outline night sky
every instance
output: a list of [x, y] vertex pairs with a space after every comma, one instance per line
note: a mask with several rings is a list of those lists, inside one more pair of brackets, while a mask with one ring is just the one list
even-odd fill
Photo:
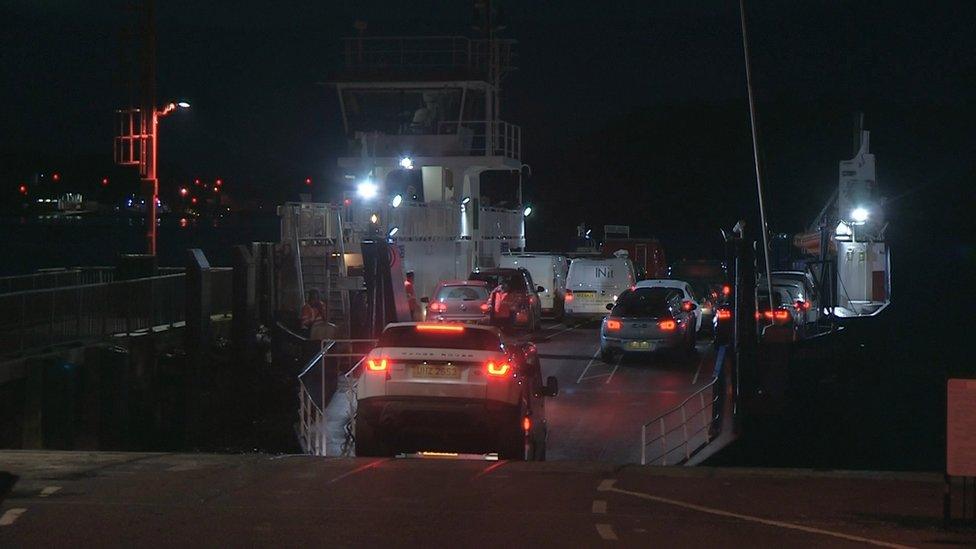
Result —
[[[709, 254], [718, 247], [718, 228], [756, 215], [755, 192], [737, 2], [683, 0], [667, 2], [503, 2], [507, 37], [519, 40], [518, 71], [507, 80], [502, 116], [523, 126], [523, 156], [534, 172], [525, 192], [537, 207], [528, 227], [530, 247], [563, 247], [578, 222], [630, 224], [637, 233], [661, 236], [671, 258]], [[760, 1], [747, 1], [771, 226], [775, 231], [798, 231], [809, 223], [836, 186], [838, 160], [851, 157], [853, 112], [863, 110], [877, 159], [881, 189], [893, 200], [886, 206], [896, 255], [896, 286], [918, 287], [943, 277], [961, 281], [973, 271], [973, 245], [963, 209], [972, 209], [973, 153], [976, 2]], [[225, 178], [229, 192], [242, 191], [276, 202], [296, 198], [306, 175], [315, 178], [315, 199], [329, 198], [340, 183], [334, 168], [342, 141], [335, 95], [324, 85], [338, 64], [338, 37], [354, 35], [353, 21], [368, 21], [367, 35], [470, 33], [471, 3], [426, 1], [262, 2], [239, 0], [206, 2], [170, 1], [158, 5], [158, 98], [188, 99], [194, 108], [163, 121], [161, 182], [196, 175]], [[130, 16], [122, 1], [5, 0], [0, 11], [0, 173], [5, 201], [23, 172], [55, 164], [68, 174], [74, 166], [111, 164], [112, 111], [121, 105], [120, 30]]]

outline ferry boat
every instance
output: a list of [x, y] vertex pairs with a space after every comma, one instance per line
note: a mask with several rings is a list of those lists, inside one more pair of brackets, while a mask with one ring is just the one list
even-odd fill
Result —
[[[521, 152], [521, 127], [501, 118], [500, 85], [511, 71], [515, 42], [507, 39], [437, 36], [433, 37], [360, 37], [343, 40], [343, 68], [330, 85], [336, 89], [348, 150], [338, 161], [346, 182], [339, 201], [325, 203], [297, 202], [278, 207], [281, 224], [280, 261], [295, 263], [278, 286], [287, 290], [278, 300], [287, 309], [300, 307], [306, 291], [314, 287], [329, 294], [330, 310], [349, 310], [343, 280], [351, 269], [362, 265], [361, 243], [365, 240], [386, 239], [398, 248], [405, 272], [413, 272], [413, 290], [418, 299], [429, 296], [440, 279], [465, 279], [473, 269], [497, 266], [502, 254], [525, 250], [525, 218], [532, 210], [522, 199], [524, 165]], [[346, 333], [339, 320], [339, 335]]]

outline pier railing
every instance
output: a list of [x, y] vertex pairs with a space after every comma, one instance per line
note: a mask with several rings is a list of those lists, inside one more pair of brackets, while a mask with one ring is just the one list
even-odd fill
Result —
[[[78, 285], [13, 292], [0, 295], [0, 356], [22, 356], [37, 350], [56, 345], [89, 341], [117, 334], [132, 333], [159, 327], [172, 326], [184, 320], [185, 310], [185, 274], [170, 274], [131, 280]], [[230, 295], [232, 269], [211, 269], [211, 314], [229, 314], [231, 305]]]

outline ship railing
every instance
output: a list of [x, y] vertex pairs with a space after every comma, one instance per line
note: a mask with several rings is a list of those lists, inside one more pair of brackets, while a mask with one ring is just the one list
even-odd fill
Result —
[[[173, 327], [185, 319], [185, 274], [170, 274], [138, 279], [20, 291], [0, 295], [0, 357], [25, 356], [35, 351], [57, 345], [91, 341], [115, 335], [139, 333], [159, 328]], [[231, 311], [232, 268], [212, 268], [210, 272], [212, 292], [210, 306], [211, 314], [229, 315]]]
[[299, 377], [299, 410], [298, 437], [303, 453], [320, 456], [347, 456], [352, 454], [354, 447], [353, 421], [356, 411], [356, 384], [358, 380], [357, 372], [369, 351], [377, 342], [373, 339], [343, 339], [339, 340], [323, 340], [320, 349], [308, 362]]
[[447, 134], [459, 132], [461, 128], [465, 128], [472, 132], [470, 151], [471, 156], [500, 156], [521, 160], [521, 127], [511, 123], [499, 120], [491, 121], [472, 121], [456, 120], [439, 122], [438, 134]]
[[[461, 70], [471, 72], [486, 71], [492, 61], [491, 44], [487, 39], [472, 39], [461, 36], [392, 36], [388, 37], [355, 37], [342, 39], [344, 65], [347, 71], [360, 72], [374, 72], [388, 74], [390, 70]], [[509, 69], [513, 62], [514, 40], [495, 39], [495, 59], [501, 68]]]

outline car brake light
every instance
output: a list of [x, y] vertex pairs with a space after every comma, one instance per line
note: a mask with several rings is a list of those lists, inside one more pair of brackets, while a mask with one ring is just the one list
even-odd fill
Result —
[[434, 302], [429, 305], [430, 311], [436, 313], [442, 313], [447, 311], [447, 304], [440, 302]]
[[388, 365], [388, 361], [385, 357], [380, 359], [367, 359], [367, 370], [374, 372], [383, 372], [387, 370]]
[[663, 320], [658, 322], [658, 326], [661, 330], [668, 331], [672, 331], [676, 329], [676, 322], [673, 320]]
[[486, 370], [488, 375], [497, 377], [506, 376], [511, 369], [511, 366], [507, 362], [503, 362], [497, 365], [494, 361], [489, 361], [486, 365]]
[[731, 291], [731, 286], [727, 284], [722, 286], [722, 291], [723, 295], [727, 296], [730, 295]]
[[460, 333], [464, 331], [464, 327], [456, 324], [441, 324], [420, 324], [416, 325], [416, 330], [423, 332], [437, 332]]
[[527, 433], [531, 430], [531, 427], [532, 423], [530, 417], [526, 416], [523, 418], [522, 425], [523, 431]]
[[717, 310], [717, 315], [719, 320], [727, 320], [731, 318], [731, 311], [728, 309], [721, 309], [721, 308]]
[[692, 302], [688, 301], [684, 301], [683, 303], [682, 301], [681, 309], [686, 312], [691, 311], [692, 309]]
[[622, 326], [621, 322], [617, 320], [608, 319], [606, 323], [606, 328], [613, 331], [620, 330]]
[[567, 289], [565, 293], [564, 301], [572, 301], [574, 297], [573, 295], [573, 291]]
[[778, 321], [785, 321], [789, 319], [790, 315], [789, 311], [782, 309], [778, 309], [773, 312], [773, 318]]
[[798, 300], [795, 303], [795, 308], [799, 311], [806, 311], [810, 309], [810, 301]]
[[490, 305], [487, 303], [482, 303], [479, 308], [482, 312], [486, 313], [490, 311]]

